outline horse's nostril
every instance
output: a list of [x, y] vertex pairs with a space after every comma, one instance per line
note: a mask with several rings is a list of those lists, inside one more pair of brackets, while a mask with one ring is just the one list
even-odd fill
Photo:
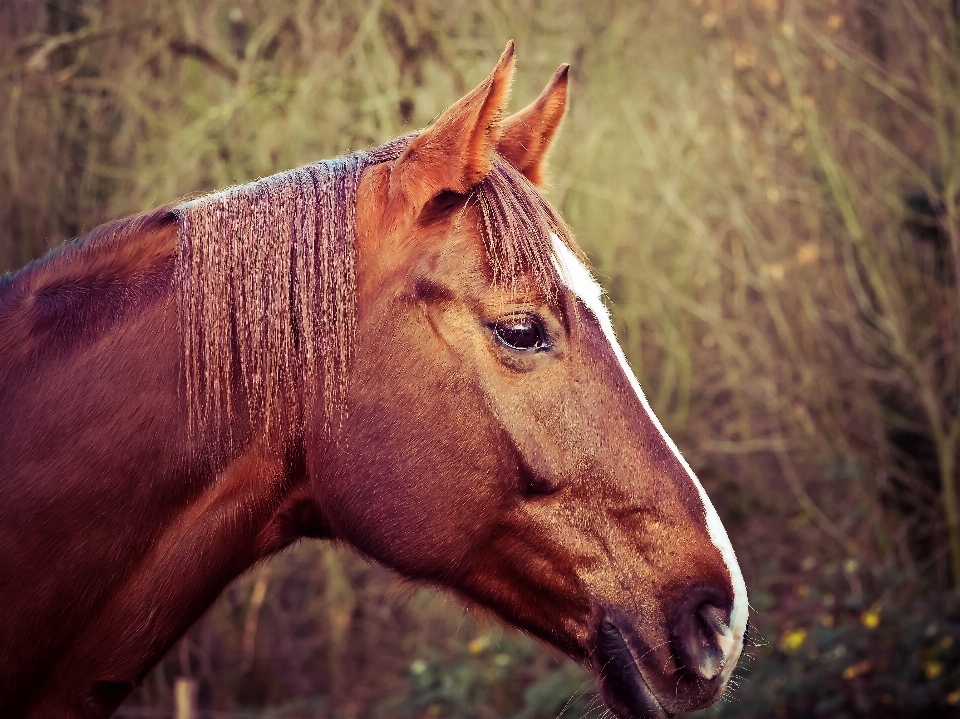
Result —
[[729, 634], [731, 630], [720, 609], [709, 603], [703, 603], [698, 609], [698, 614], [712, 634], [723, 636]]
[[726, 653], [722, 645], [723, 639], [730, 635], [730, 630], [724, 617], [722, 610], [707, 601], [695, 607], [690, 611], [682, 613], [675, 622], [673, 635], [674, 639], [674, 650], [681, 670], [707, 680], [715, 679], [722, 671]]

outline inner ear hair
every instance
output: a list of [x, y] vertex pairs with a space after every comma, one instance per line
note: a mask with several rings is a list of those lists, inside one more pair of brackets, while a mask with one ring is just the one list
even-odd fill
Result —
[[394, 224], [402, 224], [417, 217], [428, 202], [446, 189], [464, 194], [491, 171], [502, 111], [508, 99], [514, 68], [514, 44], [510, 41], [492, 73], [472, 91], [444, 111], [433, 125], [418, 135], [397, 160], [391, 172], [389, 190], [392, 219], [399, 218]]
[[452, 213], [459, 211], [464, 207], [468, 199], [467, 195], [450, 190], [445, 190], [440, 193], [430, 200], [424, 207], [420, 214], [419, 221], [424, 224], [438, 220], [445, 219]]

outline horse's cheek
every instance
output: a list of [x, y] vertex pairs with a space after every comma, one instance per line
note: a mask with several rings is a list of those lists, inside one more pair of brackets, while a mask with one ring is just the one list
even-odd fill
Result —
[[[406, 573], [428, 578], [449, 577], [487, 533], [500, 499], [497, 495], [503, 460], [491, 449], [497, 440], [483, 416], [483, 405], [468, 377], [434, 365], [401, 332], [387, 341], [406, 348], [371, 364], [368, 372], [379, 380], [355, 386], [349, 416], [341, 438], [341, 447], [332, 480], [318, 483], [325, 495], [321, 499], [338, 519], [338, 534], [381, 562]], [[376, 525], [379, 531], [371, 534], [366, 528]]]

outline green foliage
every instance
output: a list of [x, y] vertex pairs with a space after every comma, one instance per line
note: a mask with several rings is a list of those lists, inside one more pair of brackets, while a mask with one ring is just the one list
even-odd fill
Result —
[[488, 631], [479, 634], [463, 647], [458, 647], [455, 656], [445, 656], [434, 647], [424, 647], [423, 655], [411, 662], [410, 669], [414, 686], [410, 696], [397, 703], [398, 708], [406, 708], [408, 716], [418, 716], [424, 707], [427, 715], [465, 717], [496, 716], [513, 716], [519, 719], [551, 719], [568, 710], [574, 716], [584, 716], [589, 709], [592, 697], [583, 694], [592, 683], [577, 666], [567, 662], [545, 661], [540, 648], [536, 644], [503, 634], [502, 630]]
[[[849, 717], [955, 717], [960, 701], [960, 608], [954, 600], [945, 607], [916, 604], [908, 610], [901, 606], [887, 606], [881, 599], [869, 605], [850, 600], [848, 584], [838, 567], [828, 567], [818, 587], [802, 584], [791, 611], [792, 619], [781, 631], [753, 649], [747, 681], [727, 699], [695, 716], [752, 717], [827, 717], [834, 719]], [[896, 577], [878, 577], [879, 585], [887, 589], [898, 582]]]

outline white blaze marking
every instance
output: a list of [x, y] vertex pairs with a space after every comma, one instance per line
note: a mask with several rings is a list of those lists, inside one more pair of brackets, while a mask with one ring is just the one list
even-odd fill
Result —
[[748, 606], [746, 586], [731, 543], [719, 517], [700, 482], [652, 410], [634, 374], [614, 333], [609, 313], [602, 301], [602, 288], [593, 278], [589, 271], [559, 238], [553, 233], [554, 261], [559, 273], [569, 289], [574, 292], [595, 316], [619, 363], [650, 419], [689, 476], [699, 493], [703, 505], [708, 533], [726, 563], [734, 593], [733, 606], [731, 610], [729, 631], [718, 635], [717, 639], [724, 656], [723, 679], [724, 684], [728, 681], [736, 665], [743, 647], [743, 636], [746, 629]]

